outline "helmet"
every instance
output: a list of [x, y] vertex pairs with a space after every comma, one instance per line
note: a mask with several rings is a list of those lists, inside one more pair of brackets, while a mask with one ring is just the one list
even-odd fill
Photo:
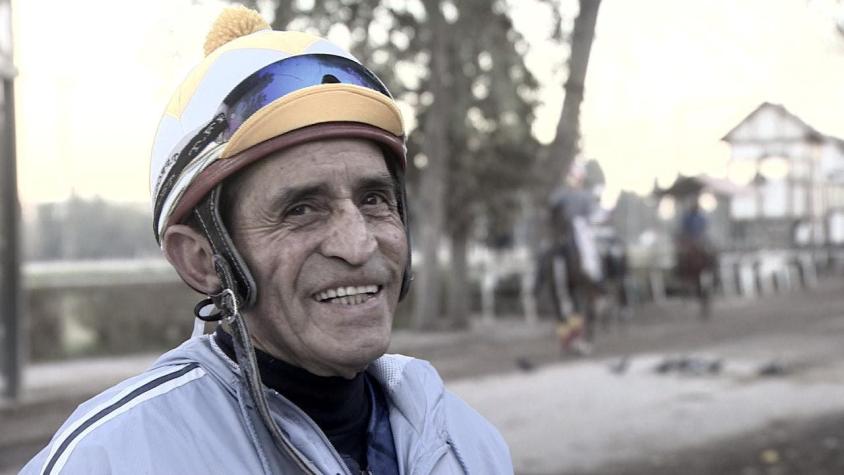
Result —
[[[157, 129], [151, 157], [150, 183], [153, 205], [153, 229], [160, 244], [169, 225], [184, 221], [192, 213], [198, 218], [215, 254], [215, 265], [230, 268], [233, 282], [223, 284], [236, 294], [242, 308], [255, 302], [256, 289], [249, 270], [233, 245], [219, 212], [220, 188], [225, 179], [244, 167], [278, 150], [309, 141], [343, 137], [363, 138], [379, 144], [399, 185], [400, 212], [407, 234], [407, 218], [404, 187], [404, 172], [406, 165], [405, 130], [398, 106], [382, 82], [349, 53], [326, 39], [299, 32], [273, 31], [257, 13], [242, 6], [225, 10], [215, 22], [205, 44], [205, 58], [190, 73], [173, 94]], [[400, 296], [405, 296], [410, 279], [406, 270]]]

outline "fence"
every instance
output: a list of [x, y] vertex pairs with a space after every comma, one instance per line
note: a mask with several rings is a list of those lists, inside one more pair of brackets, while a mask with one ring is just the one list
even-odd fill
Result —
[[[189, 336], [192, 326], [192, 309], [199, 296], [184, 285], [169, 264], [160, 259], [75, 262], [27, 263], [23, 270], [25, 323], [29, 361], [39, 361], [72, 357], [119, 354], [166, 350], [177, 345]], [[550, 305], [534, 292], [537, 264], [533, 255], [522, 248], [502, 251], [475, 252], [471, 267], [471, 309], [487, 320], [515, 315], [523, 317], [528, 324], [542, 315], [551, 313]], [[719, 289], [727, 297], [749, 298], [816, 285], [820, 260], [807, 251], [791, 250], [764, 250], [755, 252], [727, 253], [720, 256], [718, 273]], [[671, 296], [673, 291], [670, 263], [664, 259], [638, 260], [631, 269], [630, 284], [633, 301], [657, 301]], [[410, 322], [409, 310], [413, 308], [412, 302], [403, 302], [396, 316], [396, 327], [404, 327]], [[824, 255], [822, 262], [844, 262], [844, 256]], [[412, 291], [407, 299], [415, 298]]]

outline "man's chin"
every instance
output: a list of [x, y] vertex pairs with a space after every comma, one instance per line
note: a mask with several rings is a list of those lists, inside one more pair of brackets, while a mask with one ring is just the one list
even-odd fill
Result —
[[385, 354], [389, 346], [389, 337], [365, 342], [359, 342], [357, 346], [353, 348], [349, 347], [343, 348], [332, 357], [338, 370], [341, 368], [343, 373], [353, 375], [361, 371], [365, 370], [368, 365]]

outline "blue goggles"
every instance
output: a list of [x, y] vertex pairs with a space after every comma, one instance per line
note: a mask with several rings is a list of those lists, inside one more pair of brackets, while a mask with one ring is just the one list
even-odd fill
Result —
[[228, 140], [231, 136], [246, 120], [263, 107], [278, 99], [296, 91], [315, 85], [337, 83], [354, 85], [370, 89], [392, 98], [385, 86], [373, 73], [358, 63], [345, 57], [323, 54], [312, 54], [292, 57], [270, 64], [257, 71], [242, 81], [224, 100], [220, 112], [224, 114], [227, 124], [222, 136], [223, 141]]

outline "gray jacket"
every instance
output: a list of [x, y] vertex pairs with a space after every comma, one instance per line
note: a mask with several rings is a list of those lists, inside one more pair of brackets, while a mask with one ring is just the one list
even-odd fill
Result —
[[[196, 474], [222, 473], [273, 473], [278, 455], [267, 431], [246, 414], [253, 409], [242, 402], [250, 399], [239, 397], [238, 367], [216, 345], [213, 339], [206, 336], [192, 339], [163, 356], [146, 372], [123, 382], [82, 404], [61, 427], [49, 444], [24, 467], [22, 473], [119, 474], [162, 473]], [[400, 355], [385, 355], [371, 364], [367, 371], [382, 385], [390, 407], [390, 420], [400, 472], [404, 474], [493, 474], [513, 472], [509, 451], [500, 434], [485, 419], [445, 388], [439, 375], [427, 362]], [[275, 391], [265, 388], [270, 409], [280, 428], [317, 471], [327, 474], [349, 474], [347, 468], [326, 437], [309, 417]]]

